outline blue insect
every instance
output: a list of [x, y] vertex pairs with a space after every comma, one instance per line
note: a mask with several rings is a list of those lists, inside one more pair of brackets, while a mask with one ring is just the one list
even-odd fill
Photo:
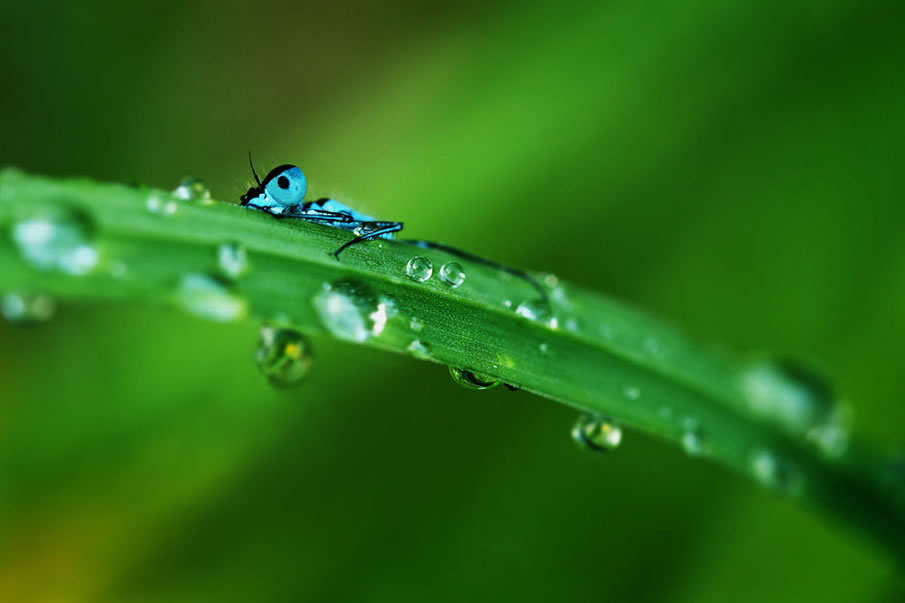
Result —
[[[396, 233], [403, 229], [403, 223], [395, 221], [381, 221], [357, 211], [335, 200], [328, 198], [305, 202], [304, 198], [307, 191], [307, 181], [301, 169], [291, 164], [286, 164], [273, 168], [262, 181], [256, 173], [249, 152], [249, 163], [257, 186], [249, 188], [247, 192], [240, 197], [241, 205], [251, 209], [263, 211], [277, 218], [294, 218], [327, 225], [352, 232], [355, 236], [332, 253], [338, 259], [340, 254], [349, 247], [373, 239], [393, 239]], [[397, 240], [403, 244], [445, 252], [472, 262], [491, 267], [525, 280], [537, 290], [543, 300], [548, 301], [545, 289], [528, 273], [441, 243], [419, 240]]]

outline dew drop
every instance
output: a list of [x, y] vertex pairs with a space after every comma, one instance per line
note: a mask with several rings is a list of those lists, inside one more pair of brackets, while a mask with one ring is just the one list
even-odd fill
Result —
[[606, 452], [619, 446], [622, 436], [621, 428], [610, 420], [590, 413], [584, 413], [577, 420], [572, 429], [571, 435], [574, 442], [583, 448], [597, 452]]
[[449, 371], [454, 381], [464, 388], [472, 390], [481, 390], [493, 388], [501, 384], [501, 382], [489, 376], [474, 372], [469, 370], [457, 368], [450, 366]]
[[784, 462], [782, 458], [772, 451], [764, 448], [756, 448], [749, 456], [749, 467], [752, 475], [757, 482], [768, 489], [777, 490], [790, 494], [799, 494], [802, 489], [802, 479], [799, 473], [790, 465]]
[[430, 345], [415, 338], [407, 347], [407, 351], [413, 356], [417, 358], [424, 359], [430, 358], [432, 353], [431, 350]]
[[796, 433], [804, 433], [814, 426], [826, 422], [832, 414], [835, 404], [833, 392], [824, 380], [802, 366], [788, 362], [757, 362], [746, 368], [741, 377], [741, 386], [751, 411], [758, 415], [771, 420]]
[[343, 279], [326, 286], [314, 299], [314, 305], [324, 327], [333, 335], [339, 339], [356, 342], [363, 342], [373, 336], [378, 336], [383, 332], [388, 320], [388, 308], [387, 301], [377, 296], [371, 288], [363, 282], [352, 279]]
[[83, 275], [91, 271], [98, 263], [99, 255], [94, 243], [94, 225], [88, 215], [78, 210], [60, 207], [45, 207], [37, 211], [30, 217], [15, 223], [12, 229], [12, 236], [23, 259], [36, 269], [45, 271], [56, 270], [73, 275]]
[[307, 337], [292, 329], [269, 327], [261, 327], [255, 357], [258, 368], [272, 385], [283, 387], [297, 385], [309, 374], [312, 363], [311, 345]]
[[549, 350], [549, 344], [545, 342], [543, 342], [539, 344], [539, 350], [543, 353], [547, 353]]
[[571, 332], [576, 333], [580, 331], [580, 329], [577, 320], [573, 318], [569, 318], [564, 321], [564, 325], [565, 329]]
[[177, 304], [190, 313], [206, 318], [219, 321], [231, 321], [243, 318], [247, 312], [247, 302], [231, 288], [229, 284], [216, 277], [199, 273], [191, 273], [186, 275], [181, 279], [175, 295], [175, 300]]
[[238, 243], [223, 243], [217, 249], [217, 261], [221, 272], [226, 276], [232, 278], [237, 278], [246, 272], [248, 268], [248, 263], [247, 252], [244, 246]]
[[511, 308], [512, 304], [512, 301], [507, 299], [503, 301], [503, 305], [507, 308]]
[[409, 325], [411, 330], [415, 332], [420, 332], [424, 329], [424, 324], [422, 320], [416, 317], [412, 317]]
[[684, 451], [691, 456], [698, 456], [703, 452], [704, 446], [704, 439], [701, 430], [696, 427], [691, 427], [684, 430], [680, 438], [681, 445]]
[[545, 285], [549, 288], [554, 288], [558, 285], [559, 281], [558, 277], [552, 273], [548, 273], [543, 276], [543, 281]]
[[12, 323], [23, 324], [31, 324], [45, 322], [55, 314], [55, 302], [48, 296], [39, 294], [7, 293], [0, 300], [0, 310], [5, 318]]
[[528, 300], [520, 304], [516, 309], [516, 314], [524, 318], [544, 324], [553, 329], [558, 328], [558, 320], [551, 310], [549, 305], [541, 300]]
[[463, 284], [466, 276], [464, 270], [460, 264], [456, 262], [447, 262], [441, 266], [440, 273], [439, 272], [441, 279], [453, 288], [457, 288]]
[[194, 201], [206, 204], [211, 201], [211, 194], [209, 189], [205, 182], [197, 178], [189, 177], [182, 180], [178, 186], [173, 190], [172, 195], [178, 199], [186, 201]]
[[628, 385], [623, 388], [623, 395], [625, 399], [632, 401], [639, 399], [641, 395], [641, 390], [637, 386]]
[[418, 282], [425, 282], [432, 276], [432, 263], [426, 257], [420, 256], [414, 256], [407, 262], [406, 269], [406, 273], [409, 277]]

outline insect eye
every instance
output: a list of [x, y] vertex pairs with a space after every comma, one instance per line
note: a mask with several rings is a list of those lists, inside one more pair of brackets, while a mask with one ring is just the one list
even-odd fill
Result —
[[285, 176], [280, 176], [277, 181], [277, 185], [281, 188], [284, 189], [288, 189], [289, 185], [289, 181], [287, 177]]

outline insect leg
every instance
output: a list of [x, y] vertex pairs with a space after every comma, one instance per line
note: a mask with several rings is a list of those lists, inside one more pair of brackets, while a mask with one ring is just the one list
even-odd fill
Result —
[[476, 263], [510, 274], [524, 280], [528, 283], [537, 291], [544, 302], [548, 302], [548, 297], [545, 289], [529, 274], [523, 270], [505, 265], [495, 261], [440, 243], [421, 240], [397, 240], [397, 242], [421, 248], [441, 251], [461, 258]]
[[376, 238], [382, 235], [403, 230], [403, 223], [399, 222], [365, 221], [359, 224], [364, 228], [373, 228], [374, 230], [364, 233], [345, 243], [332, 254], [338, 259], [340, 254], [346, 249], [351, 246], [364, 241]]

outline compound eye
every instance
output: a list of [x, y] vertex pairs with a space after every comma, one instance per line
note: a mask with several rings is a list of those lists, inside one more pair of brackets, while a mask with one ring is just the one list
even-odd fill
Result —
[[265, 193], [274, 204], [287, 207], [303, 202], [306, 193], [307, 183], [302, 170], [295, 166], [289, 165], [274, 169], [264, 181]]

